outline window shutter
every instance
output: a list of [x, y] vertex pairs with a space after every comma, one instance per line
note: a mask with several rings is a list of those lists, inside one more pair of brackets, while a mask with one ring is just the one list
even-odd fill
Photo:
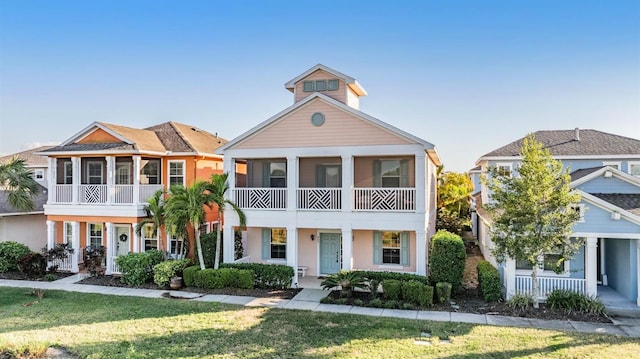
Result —
[[382, 233], [378, 231], [374, 231], [373, 246], [374, 253], [373, 254], [373, 263], [378, 265], [383, 263], [382, 262]]
[[403, 188], [409, 187], [409, 161], [407, 160], [401, 160], [400, 163], [400, 187], [405, 187]]
[[317, 165], [316, 168], [316, 186], [320, 188], [322, 188], [326, 187], [326, 170], [325, 166], [321, 165]]
[[410, 259], [409, 255], [410, 255], [409, 251], [410, 247], [409, 240], [409, 234], [406, 232], [401, 232], [400, 235], [400, 261], [402, 266], [409, 266], [410, 264]]
[[248, 187], [254, 187], [254, 171], [253, 164], [254, 166], [254, 161], [250, 160], [248, 161], [247, 162], [247, 167], [246, 182], [245, 186]]
[[270, 247], [271, 233], [271, 229], [269, 228], [262, 228], [262, 260], [266, 260], [270, 259]]
[[382, 187], [381, 166], [381, 161], [379, 160], [374, 160], [373, 163], [373, 187]]
[[339, 187], [342, 187], [342, 168], [341, 164], [338, 168], [338, 179]]
[[263, 161], [262, 180], [262, 187], [266, 188], [270, 187], [270, 163], [269, 161], [265, 161], [264, 163]]

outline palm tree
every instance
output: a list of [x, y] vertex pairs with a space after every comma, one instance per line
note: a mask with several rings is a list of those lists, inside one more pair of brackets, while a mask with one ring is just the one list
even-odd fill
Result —
[[149, 224], [152, 226], [152, 235], [156, 237], [158, 248], [161, 252], [164, 252], [161, 237], [161, 228], [165, 222], [165, 214], [164, 191], [165, 190], [159, 189], [154, 194], [147, 202], [144, 207], [145, 212], [147, 213], [147, 217], [137, 224], [135, 230], [137, 235], [141, 236], [144, 227]]
[[214, 269], [218, 269], [219, 265], [221, 241], [221, 223], [226, 205], [228, 205], [235, 211], [239, 218], [240, 227], [246, 227], [246, 216], [242, 210], [232, 201], [226, 198], [225, 195], [229, 188], [228, 179], [228, 173], [223, 174], [213, 174], [211, 178], [211, 201], [217, 205], [219, 226], [218, 224], [217, 229], [215, 253]]
[[212, 201], [210, 196], [211, 184], [203, 181], [198, 181], [187, 187], [176, 185], [170, 187], [170, 196], [166, 203], [165, 208], [166, 213], [165, 222], [173, 233], [184, 231], [185, 224], [190, 224], [194, 231], [198, 254], [198, 258], [201, 269], [205, 269], [200, 238], [200, 232], [199, 228], [205, 217], [205, 207], [209, 207]]
[[15, 157], [5, 162], [0, 164], [0, 188], [8, 191], [8, 203], [13, 207], [21, 211], [31, 211], [35, 208], [34, 200], [41, 190], [41, 186], [32, 178], [32, 171], [26, 168], [25, 160]]

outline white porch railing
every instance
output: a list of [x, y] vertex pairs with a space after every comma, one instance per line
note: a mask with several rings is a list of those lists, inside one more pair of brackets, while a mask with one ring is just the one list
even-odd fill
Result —
[[355, 188], [353, 191], [353, 209], [357, 211], [359, 210], [370, 211], [415, 211], [415, 188]]
[[[559, 277], [538, 277], [539, 299], [546, 299], [553, 290], [559, 289], [573, 291], [582, 294], [586, 293], [586, 279], [579, 279]], [[525, 276], [515, 275], [515, 288], [517, 294], [532, 294], [533, 290], [532, 281], [530, 276]]]
[[98, 185], [92, 184], [90, 185], [79, 185], [79, 199], [81, 203], [92, 203], [90, 204], [99, 203], [107, 203], [107, 185]]
[[342, 207], [341, 192], [341, 188], [303, 188], [297, 190], [297, 208], [300, 209], [323, 210], [340, 210]]
[[145, 184], [141, 184], [140, 186], [139, 184], [139, 198], [140, 202], [145, 203], [147, 202], [149, 198], [153, 197], [153, 196], [157, 190], [162, 189], [163, 189], [163, 185], [161, 184], [153, 184], [149, 185]]
[[54, 194], [53, 198], [56, 203], [71, 203], [72, 201], [73, 189], [73, 185], [69, 184], [59, 184], [54, 186]]
[[236, 204], [241, 208], [246, 209], [286, 209], [287, 196], [286, 195], [286, 188], [237, 188], [234, 190], [235, 200]]
[[134, 185], [114, 185], [114, 203], [119, 204], [124, 204], [133, 203], [133, 195]]
[[53, 266], [57, 265], [57, 270], [62, 271], [71, 271], [73, 267], [72, 262], [72, 256], [75, 254], [70, 254], [67, 258], [61, 259], [57, 259], [49, 262], [49, 266]]
[[111, 270], [112, 268], [112, 273], [117, 274], [121, 274], [120, 270], [117, 264], [117, 256], [113, 256], [112, 258], [111, 256], [112, 263]]

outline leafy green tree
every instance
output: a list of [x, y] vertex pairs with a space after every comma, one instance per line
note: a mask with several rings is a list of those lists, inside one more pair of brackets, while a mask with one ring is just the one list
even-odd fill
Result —
[[568, 170], [563, 169], [561, 162], [553, 159], [549, 151], [530, 134], [525, 139], [520, 151], [522, 162], [513, 174], [500, 172], [497, 168], [489, 168], [489, 177], [483, 179], [488, 186], [491, 199], [485, 207], [492, 215], [493, 223], [491, 227], [492, 240], [495, 245], [493, 253], [498, 261], [503, 261], [508, 258], [527, 262], [532, 268], [531, 275], [533, 286], [534, 307], [538, 307], [538, 293], [537, 272], [545, 253], [561, 253], [555, 267], [556, 272], [560, 272], [563, 261], [571, 259], [584, 242], [576, 239], [570, 240], [573, 225], [581, 215], [574, 209], [580, 198], [579, 194], [571, 190], [570, 185], [571, 180]]
[[226, 206], [228, 204], [239, 217], [240, 227], [246, 227], [246, 216], [242, 210], [232, 201], [225, 197], [226, 192], [229, 190], [228, 177], [228, 173], [223, 174], [213, 174], [211, 178], [210, 199], [217, 207], [219, 224], [217, 227], [217, 231], [215, 251], [214, 269], [218, 269], [220, 258], [221, 222]]
[[152, 228], [152, 233], [156, 238], [158, 245], [158, 249], [162, 252], [164, 252], [161, 237], [161, 229], [165, 222], [165, 213], [164, 190], [160, 189], [155, 192], [144, 207], [147, 217], [137, 224], [135, 229], [138, 236], [142, 236], [142, 231], [146, 224], [151, 224]]
[[437, 200], [438, 212], [437, 225], [438, 229], [445, 229], [458, 234], [462, 226], [470, 224], [470, 205], [471, 193], [473, 190], [473, 183], [467, 173], [445, 172], [439, 172], [438, 177]]
[[206, 212], [205, 208], [211, 207], [212, 200], [210, 183], [203, 181], [197, 181], [188, 187], [177, 185], [171, 186], [169, 191], [170, 195], [166, 203], [165, 209], [166, 213], [165, 222], [172, 233], [184, 233], [187, 223], [193, 228], [194, 232], [197, 249], [199, 264], [201, 269], [205, 269], [205, 265], [202, 252], [202, 247], [200, 239], [200, 226], [204, 221]]
[[0, 189], [8, 191], [8, 196], [7, 200], [10, 205], [20, 211], [26, 212], [31, 211], [36, 207], [34, 201], [41, 190], [41, 186], [32, 178], [32, 171], [26, 168], [25, 160], [15, 157], [0, 164]]

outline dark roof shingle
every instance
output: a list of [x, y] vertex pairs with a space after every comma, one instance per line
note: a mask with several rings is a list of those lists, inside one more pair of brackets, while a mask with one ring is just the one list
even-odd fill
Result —
[[632, 213], [637, 216], [640, 216], [640, 194], [612, 194], [592, 193], [590, 194], [610, 203], [627, 211]]
[[27, 166], [41, 166], [46, 167], [48, 164], [46, 156], [36, 155], [35, 153], [47, 150], [53, 147], [51, 146], [42, 146], [35, 148], [11, 154], [0, 157], [0, 163], [11, 159], [17, 157], [24, 160]]
[[599, 170], [605, 166], [597, 166], [599, 167], [586, 168], [577, 170], [571, 173], [570, 174], [571, 180], [572, 182], [578, 179], [588, 175]]
[[[9, 205], [8, 200], [9, 191], [5, 190], [0, 190], [0, 216], [7, 214], [19, 213], [22, 212]], [[48, 198], [47, 189], [39, 184], [40, 188], [40, 192], [34, 200], [34, 210], [30, 212], [43, 212], [44, 210], [43, 206], [46, 204]]]

